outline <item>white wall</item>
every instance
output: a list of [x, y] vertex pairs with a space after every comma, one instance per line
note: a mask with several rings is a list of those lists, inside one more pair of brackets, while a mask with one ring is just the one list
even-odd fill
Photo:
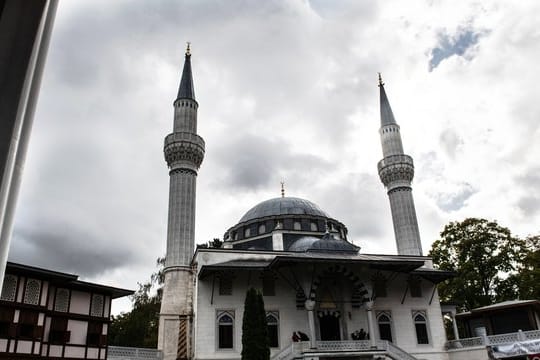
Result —
[[[212, 301], [212, 275], [197, 283], [195, 305], [196, 310], [195, 325], [195, 359], [226, 359], [239, 358], [241, 350], [241, 332], [244, 300], [247, 289], [252, 286], [260, 289], [262, 286], [258, 271], [252, 271], [250, 276], [249, 271], [234, 270], [233, 295], [219, 296], [219, 282], [216, 276]], [[407, 275], [395, 276], [388, 284], [388, 297], [375, 299], [373, 310], [374, 318], [377, 311], [390, 311], [392, 316], [394, 344], [415, 355], [420, 359], [439, 360], [449, 359], [444, 347], [446, 339], [438, 296], [435, 292], [431, 305], [429, 303], [433, 290], [432, 284], [426, 280], [422, 281], [422, 297], [413, 299], [408, 291], [402, 305], [401, 303], [407, 284]], [[309, 335], [309, 329], [306, 309], [296, 310], [296, 295], [292, 286], [279, 277], [276, 281], [276, 296], [264, 296], [266, 311], [278, 311], [280, 319], [279, 330], [279, 338], [280, 349], [272, 349], [273, 355], [290, 345], [292, 333], [299, 330]], [[235, 310], [234, 350], [217, 350], [217, 337], [216, 314], [217, 310]], [[350, 339], [350, 333], [361, 328], [368, 330], [365, 307], [353, 308], [350, 303], [337, 303], [341, 313], [342, 328], [345, 328], [342, 339]], [[225, 262], [235, 259], [271, 259], [276, 255], [269, 253], [243, 253], [205, 252], [199, 251], [196, 261], [199, 269], [204, 265]], [[427, 316], [427, 323], [430, 343], [425, 345], [417, 344], [416, 333], [412, 313], [417, 310], [424, 311]], [[307, 296], [311, 287], [312, 275], [311, 264], [302, 269], [300, 264], [295, 273]], [[361, 278], [367, 289], [371, 292], [371, 281], [374, 271], [358, 266], [349, 266], [351, 270]], [[334, 299], [338, 302], [343, 299], [350, 299], [350, 289], [344, 287], [341, 291], [342, 299]], [[321, 271], [328, 265], [317, 265], [316, 271]], [[375, 324], [376, 332], [375, 336], [379, 339], [377, 323]], [[350, 283], [344, 280], [342, 287]]]

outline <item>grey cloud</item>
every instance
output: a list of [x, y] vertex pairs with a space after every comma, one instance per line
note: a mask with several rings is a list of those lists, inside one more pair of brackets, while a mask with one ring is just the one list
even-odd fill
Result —
[[283, 179], [294, 188], [295, 184], [305, 184], [316, 180], [316, 176], [322, 176], [333, 169], [332, 165], [323, 159], [310, 154], [293, 152], [290, 145], [281, 140], [271, 140], [264, 137], [253, 135], [244, 135], [230, 140], [218, 146], [214, 154], [217, 167], [221, 168], [219, 177], [213, 181], [218, 186], [247, 190], [255, 190], [266, 187], [272, 184], [279, 184]]
[[479, 191], [475, 189], [468, 183], [462, 183], [460, 184], [455, 184], [456, 189], [452, 192], [443, 192], [439, 193], [436, 202], [437, 206], [443, 210], [448, 212], [451, 211], [456, 211], [462, 208], [470, 197]]
[[524, 196], [526, 197], [521, 197], [517, 202], [517, 204], [521, 211], [527, 216], [532, 216], [537, 214], [540, 209], [540, 197], [534, 196]]
[[454, 129], [448, 128], [441, 132], [439, 139], [441, 143], [442, 147], [445, 152], [451, 159], [455, 159], [455, 154], [458, 150], [459, 146], [463, 144], [463, 140], [457, 133]]
[[319, 194], [315, 194], [320, 200], [320, 204], [325, 204], [324, 209], [328, 211], [330, 215], [343, 222], [348, 227], [350, 239], [361, 241], [366, 238], [387, 238], [393, 231], [385, 226], [390, 223], [386, 217], [389, 215], [389, 206], [388, 201], [385, 197], [384, 187], [374, 175], [362, 173], [353, 173], [336, 180], [336, 183], [327, 187], [323, 193]]
[[18, 227], [13, 235], [13, 245], [9, 260], [62, 271], [76, 273], [85, 277], [95, 276], [130, 263], [138, 257], [131, 249], [124, 246], [113, 238], [104, 239], [89, 232], [82, 232], [79, 224], [74, 225], [68, 224], [52, 224], [48, 221], [37, 221], [34, 226]]
[[451, 34], [444, 32], [439, 33], [437, 46], [431, 51], [431, 58], [429, 64], [430, 71], [434, 70], [443, 60], [455, 55], [459, 56], [463, 56], [469, 48], [477, 44], [480, 38], [485, 32], [469, 28], [460, 28], [455, 34]]
[[530, 216], [537, 214], [540, 209], [540, 197], [535, 195], [537, 192], [538, 186], [540, 183], [540, 168], [536, 167], [531, 169], [525, 174], [519, 176], [515, 179], [517, 186], [523, 190], [527, 195], [522, 197], [517, 200], [517, 206], [525, 215]]

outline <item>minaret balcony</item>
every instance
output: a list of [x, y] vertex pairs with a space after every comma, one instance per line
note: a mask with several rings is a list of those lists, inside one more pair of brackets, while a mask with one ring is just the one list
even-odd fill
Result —
[[378, 171], [382, 182], [388, 187], [390, 183], [397, 182], [403, 183], [403, 185], [409, 186], [414, 176], [414, 164], [411, 156], [403, 154], [387, 156], [378, 163]]
[[168, 165], [171, 170], [185, 168], [193, 171], [197, 171], [201, 164], [204, 157], [205, 149], [205, 143], [203, 139], [196, 134], [188, 132], [175, 132], [170, 134], [165, 138], [164, 147], [164, 155]]

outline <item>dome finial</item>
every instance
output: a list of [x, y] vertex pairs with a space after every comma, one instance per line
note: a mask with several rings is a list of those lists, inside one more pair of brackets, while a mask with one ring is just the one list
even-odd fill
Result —
[[284, 185], [285, 185], [284, 181], [281, 181], [281, 196], [284, 197], [285, 197], [285, 190]]
[[381, 87], [379, 86], [384, 86], [384, 81], [383, 83], [382, 77], [380, 72], [378, 72], [378, 77], [379, 85], [377, 86]]
[[191, 41], [190, 43], [188, 40], [187, 44], [186, 51], [185, 55], [189, 56], [191, 55], [190, 50]]

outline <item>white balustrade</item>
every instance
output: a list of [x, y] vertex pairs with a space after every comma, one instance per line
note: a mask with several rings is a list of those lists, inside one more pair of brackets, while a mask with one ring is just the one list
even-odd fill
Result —
[[143, 360], [156, 359], [158, 360], [162, 358], [161, 351], [155, 349], [139, 348], [123, 347], [113, 346], [109, 346], [107, 353], [107, 359], [116, 360]]
[[462, 348], [471, 347], [491, 345], [501, 345], [510, 344], [522, 341], [529, 340], [536, 340], [540, 339], [540, 330], [534, 330], [530, 331], [527, 331], [503, 334], [493, 335], [487, 336], [487, 345], [483, 337], [479, 337], [467, 338], [456, 340], [448, 341], [446, 345], [447, 349], [458, 349]]

